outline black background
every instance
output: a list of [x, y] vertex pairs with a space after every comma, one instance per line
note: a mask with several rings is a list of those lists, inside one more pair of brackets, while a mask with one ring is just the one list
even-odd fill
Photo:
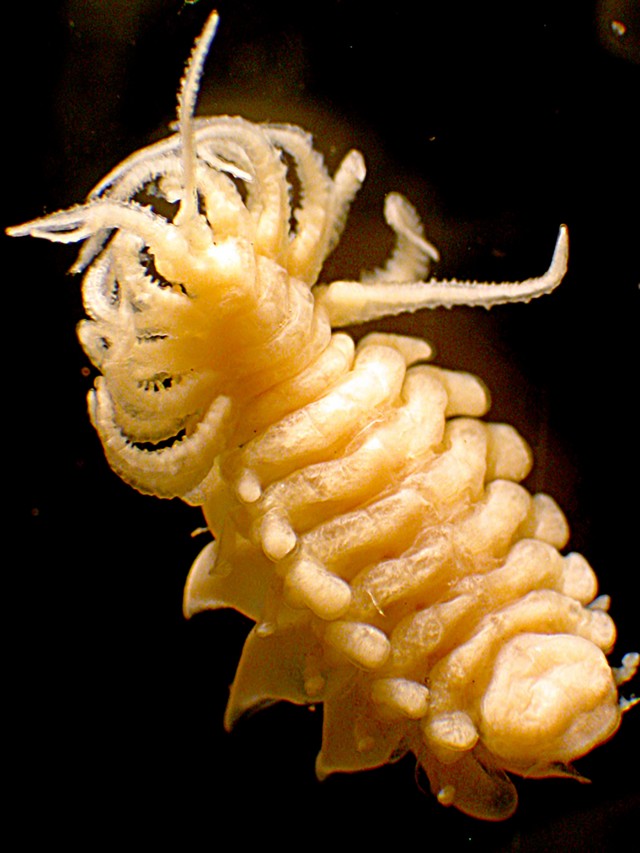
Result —
[[[353, 211], [348, 232], [322, 278], [350, 277], [382, 260], [389, 246], [381, 215], [385, 191], [400, 190], [418, 207], [443, 258], [435, 274], [503, 281], [539, 274], [548, 265], [560, 221], [569, 224], [571, 242], [570, 272], [559, 291], [527, 306], [428, 312], [375, 325], [425, 336], [436, 345], [439, 363], [479, 373], [493, 392], [492, 418], [514, 423], [534, 448], [537, 464], [527, 484], [557, 497], [572, 523], [572, 545], [594, 564], [620, 630], [614, 661], [638, 645], [637, 407], [639, 78], [638, 7], [632, 1], [541, 0], [535, 3], [390, 2], [382, 12], [362, 0], [311, 0], [307, 2], [220, 0], [221, 23], [203, 81], [198, 112], [300, 123], [312, 132], [333, 169], [352, 145], [365, 153], [370, 176]], [[188, 567], [203, 543], [189, 535], [202, 522], [196, 509], [137, 495], [110, 472], [86, 416], [84, 397], [93, 380], [73, 329], [82, 315], [78, 281], [66, 275], [74, 249], [3, 237], [6, 408], [4, 418], [10, 511], [5, 550], [7, 705], [10, 711], [7, 772], [25, 842], [45, 835], [89, 848], [102, 836], [148, 842], [180, 829], [179, 849], [230, 843], [335, 844], [417, 843], [426, 849], [513, 850], [618, 850], [628, 843], [640, 802], [639, 710], [630, 713], [615, 739], [579, 763], [591, 786], [556, 780], [519, 783], [521, 805], [507, 824], [481, 824], [440, 806], [416, 786], [411, 758], [374, 772], [316, 781], [312, 764], [320, 742], [321, 711], [277, 705], [223, 733], [223, 707], [248, 625], [234, 613], [205, 614], [185, 623], [181, 614], [181, 591]], [[212, 4], [157, 0], [50, 0], [5, 9], [4, 223], [15, 223], [77, 202], [117, 161], [166, 132], [184, 62]], [[610, 29], [613, 18], [628, 23], [624, 37]]]

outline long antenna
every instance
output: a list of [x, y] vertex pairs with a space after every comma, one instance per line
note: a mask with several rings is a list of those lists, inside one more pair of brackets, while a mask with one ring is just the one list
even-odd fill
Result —
[[206, 23], [203, 32], [196, 42], [187, 65], [178, 97], [178, 121], [181, 140], [184, 188], [179, 215], [180, 220], [187, 222], [196, 217], [198, 210], [198, 203], [196, 181], [196, 158], [194, 128], [194, 114], [200, 79], [208, 52], [218, 26], [219, 14], [213, 10]]

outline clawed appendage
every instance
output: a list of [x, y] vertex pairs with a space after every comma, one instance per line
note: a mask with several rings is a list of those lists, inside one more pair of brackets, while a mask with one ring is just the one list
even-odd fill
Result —
[[608, 664], [616, 630], [592, 569], [581, 554], [561, 554], [569, 539], [569, 525], [554, 499], [521, 486], [533, 463], [531, 449], [512, 426], [482, 421], [490, 406], [489, 391], [474, 375], [427, 365], [432, 348], [424, 341], [388, 333], [367, 334], [358, 342], [334, 328], [426, 307], [524, 302], [555, 289], [568, 269], [568, 231], [562, 225], [548, 272], [523, 282], [495, 284], [430, 280], [430, 264], [439, 259], [413, 206], [397, 192], [387, 196], [384, 213], [396, 244], [388, 262], [357, 280], [317, 284], [325, 260], [342, 235], [351, 203], [366, 175], [361, 153], [349, 151], [333, 178], [303, 129], [226, 117], [194, 119], [198, 83], [218, 19], [212, 14], [192, 54], [180, 90], [177, 133], [127, 158], [97, 185], [85, 204], [8, 229], [8, 233], [66, 243], [85, 241], [73, 271], [84, 272], [83, 297], [87, 318], [78, 327], [79, 340], [100, 375], [89, 395], [89, 412], [112, 469], [139, 491], [200, 505], [213, 538], [191, 568], [185, 589], [184, 616], [230, 606], [256, 622], [245, 643], [224, 718], [227, 729], [245, 712], [277, 700], [324, 705], [322, 746], [316, 766], [318, 776], [377, 767], [412, 751], [439, 801], [479, 818], [501, 820], [513, 813], [518, 799], [510, 776], [578, 776], [571, 763], [610, 737], [636, 699], [618, 699], [618, 688], [636, 675], [640, 654], [626, 654], [617, 669]]

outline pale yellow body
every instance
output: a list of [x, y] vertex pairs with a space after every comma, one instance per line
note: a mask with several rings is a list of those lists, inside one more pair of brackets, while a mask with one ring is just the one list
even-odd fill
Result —
[[[225, 718], [228, 727], [246, 710], [275, 700], [324, 705], [324, 730], [317, 775], [375, 767], [411, 750], [423, 766], [439, 799], [478, 817], [504, 819], [516, 808], [515, 790], [505, 771], [528, 776], [571, 775], [570, 762], [614, 734], [622, 716], [616, 685], [632, 677], [639, 655], [627, 655], [620, 670], [611, 670], [606, 657], [616, 633], [588, 562], [578, 554], [560, 555], [570, 535], [565, 517], [550, 496], [532, 495], [520, 484], [532, 465], [531, 451], [513, 428], [480, 420], [489, 408], [488, 391], [475, 376], [426, 365], [431, 348], [423, 341], [395, 335], [371, 334], [357, 344], [334, 327], [428, 306], [525, 301], [555, 288], [567, 268], [567, 231], [562, 228], [548, 273], [523, 283], [494, 285], [425, 281], [433, 250], [411, 205], [399, 195], [388, 196], [384, 214], [396, 237], [396, 248], [386, 265], [358, 281], [316, 285], [324, 261], [340, 237], [351, 201], [365, 176], [363, 157], [351, 151], [332, 178], [308, 135], [296, 127], [252, 124], [238, 118], [193, 119], [199, 74], [218, 19], [212, 15], [188, 67], [180, 98], [180, 133], [131, 156], [96, 187], [86, 204], [10, 230], [63, 242], [86, 241], [75, 270], [87, 269], [83, 291], [88, 318], [78, 328], [83, 347], [102, 375], [90, 395], [90, 412], [112, 468], [138, 490], [202, 505], [212, 537], [191, 570], [185, 590], [185, 614], [231, 606], [255, 620], [239, 665]], [[179, 207], [173, 218], [153, 209], [156, 200]]]

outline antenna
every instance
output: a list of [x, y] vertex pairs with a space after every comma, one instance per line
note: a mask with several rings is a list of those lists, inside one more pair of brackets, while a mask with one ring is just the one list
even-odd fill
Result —
[[178, 218], [182, 222], [188, 222], [196, 217], [198, 210], [198, 203], [196, 181], [196, 157], [194, 127], [194, 114], [200, 79], [208, 52], [218, 26], [219, 14], [213, 10], [206, 23], [203, 32], [196, 42], [186, 67], [178, 98], [178, 122], [181, 141], [183, 172], [183, 194]]

